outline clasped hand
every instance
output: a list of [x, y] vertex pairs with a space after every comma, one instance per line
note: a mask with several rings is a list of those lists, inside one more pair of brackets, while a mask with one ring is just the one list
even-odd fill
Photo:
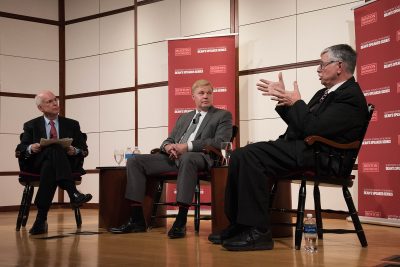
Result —
[[168, 155], [169, 153], [169, 158], [174, 160], [179, 158], [182, 154], [188, 151], [188, 145], [186, 144], [169, 144], [165, 146], [165, 150]]
[[294, 90], [292, 91], [286, 91], [285, 86], [283, 79], [282, 73], [280, 71], [278, 77], [278, 82], [268, 81], [270, 80], [261, 79], [257, 84], [257, 89], [263, 92], [262, 95], [271, 96], [271, 100], [277, 101], [277, 106], [291, 106], [297, 101], [301, 99], [301, 96], [298, 87], [297, 81], [293, 82]]

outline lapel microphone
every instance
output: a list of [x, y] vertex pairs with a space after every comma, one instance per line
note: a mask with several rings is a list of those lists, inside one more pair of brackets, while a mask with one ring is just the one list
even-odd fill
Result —
[[195, 117], [193, 118], [192, 123], [193, 124], [197, 124], [199, 120], [199, 118], [201, 115], [201, 113], [197, 113]]

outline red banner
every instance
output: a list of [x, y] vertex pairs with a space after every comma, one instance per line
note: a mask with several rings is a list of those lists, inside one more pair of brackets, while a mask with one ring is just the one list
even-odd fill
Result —
[[[197, 38], [168, 40], [168, 65], [169, 73], [168, 77], [169, 95], [169, 118], [168, 123], [170, 132], [174, 126], [176, 121], [181, 114], [194, 110], [194, 103], [191, 97], [191, 87], [194, 82], [199, 79], [205, 79], [210, 81], [214, 88], [213, 95], [215, 107], [231, 111], [235, 122], [235, 103], [236, 99], [235, 92], [236, 68], [235, 35], [230, 35], [226, 36], [218, 36]], [[209, 186], [201, 185], [201, 202], [209, 202], [211, 197]], [[175, 198], [176, 190], [174, 185], [168, 185], [167, 190], [167, 201], [175, 202]]]
[[358, 183], [359, 211], [361, 216], [381, 218], [400, 222], [400, 211], [399, 207], [400, 199], [400, 2], [396, 0], [382, 0], [370, 3], [355, 10], [356, 49], [358, 53], [357, 72], [357, 78], [369, 103], [373, 103], [377, 107], [375, 111], [361, 149], [358, 162], [359, 179]]

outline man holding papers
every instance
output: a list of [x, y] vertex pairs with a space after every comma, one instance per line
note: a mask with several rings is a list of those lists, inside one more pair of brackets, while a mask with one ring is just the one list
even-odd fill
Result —
[[[35, 201], [38, 211], [36, 219], [29, 233], [33, 235], [47, 233], [47, 214], [52, 202], [56, 188], [59, 186], [67, 192], [72, 203], [77, 205], [91, 201], [92, 194], [83, 194], [78, 191], [72, 178], [72, 172], [83, 172], [78, 160], [88, 153], [86, 141], [80, 129], [79, 122], [58, 115], [60, 110], [58, 100], [52, 92], [48, 91], [43, 91], [36, 95], [35, 100], [37, 107], [44, 115], [31, 120], [25, 123], [23, 127], [24, 131], [21, 138], [21, 143], [17, 146], [17, 150], [21, 155], [19, 161], [21, 170], [29, 172], [40, 173], [40, 182]], [[42, 140], [40, 139], [52, 139], [50, 140]]]

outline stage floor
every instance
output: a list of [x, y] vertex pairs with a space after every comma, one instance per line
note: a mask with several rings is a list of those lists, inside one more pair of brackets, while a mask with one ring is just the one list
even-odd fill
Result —
[[[248, 266], [384, 266], [390, 262], [388, 258], [395, 255], [400, 255], [400, 228], [363, 224], [369, 245], [367, 248], [362, 248], [355, 234], [338, 235], [332, 234], [326, 234], [323, 241], [319, 239], [318, 246], [318, 253], [311, 256], [302, 250], [298, 251], [294, 250], [294, 240], [290, 238], [283, 238], [275, 239], [275, 249], [271, 251], [241, 252], [231, 252], [224, 250], [221, 246], [209, 244], [207, 237], [211, 229], [211, 221], [201, 221], [199, 236], [194, 233], [193, 219], [189, 217], [187, 235], [185, 239], [170, 240], [166, 235], [168, 228], [156, 228], [144, 233], [117, 235], [111, 234], [102, 229], [98, 229], [98, 211], [93, 209], [82, 209], [83, 224], [81, 232], [77, 232], [72, 210], [66, 209], [52, 209], [49, 214], [49, 234], [29, 237], [28, 231], [31, 226], [36, 215], [35, 211], [31, 212], [27, 227], [18, 232], [15, 231], [16, 212], [0, 212], [0, 266], [35, 266], [39, 267], [54, 266], [88, 267], [93, 266], [135, 266], [139, 267], [154, 266], [213, 266], [217, 267]], [[344, 220], [329, 219], [324, 221], [325, 225], [331, 228], [345, 228], [352, 229], [352, 223]], [[168, 219], [169, 228], [174, 220]]]

